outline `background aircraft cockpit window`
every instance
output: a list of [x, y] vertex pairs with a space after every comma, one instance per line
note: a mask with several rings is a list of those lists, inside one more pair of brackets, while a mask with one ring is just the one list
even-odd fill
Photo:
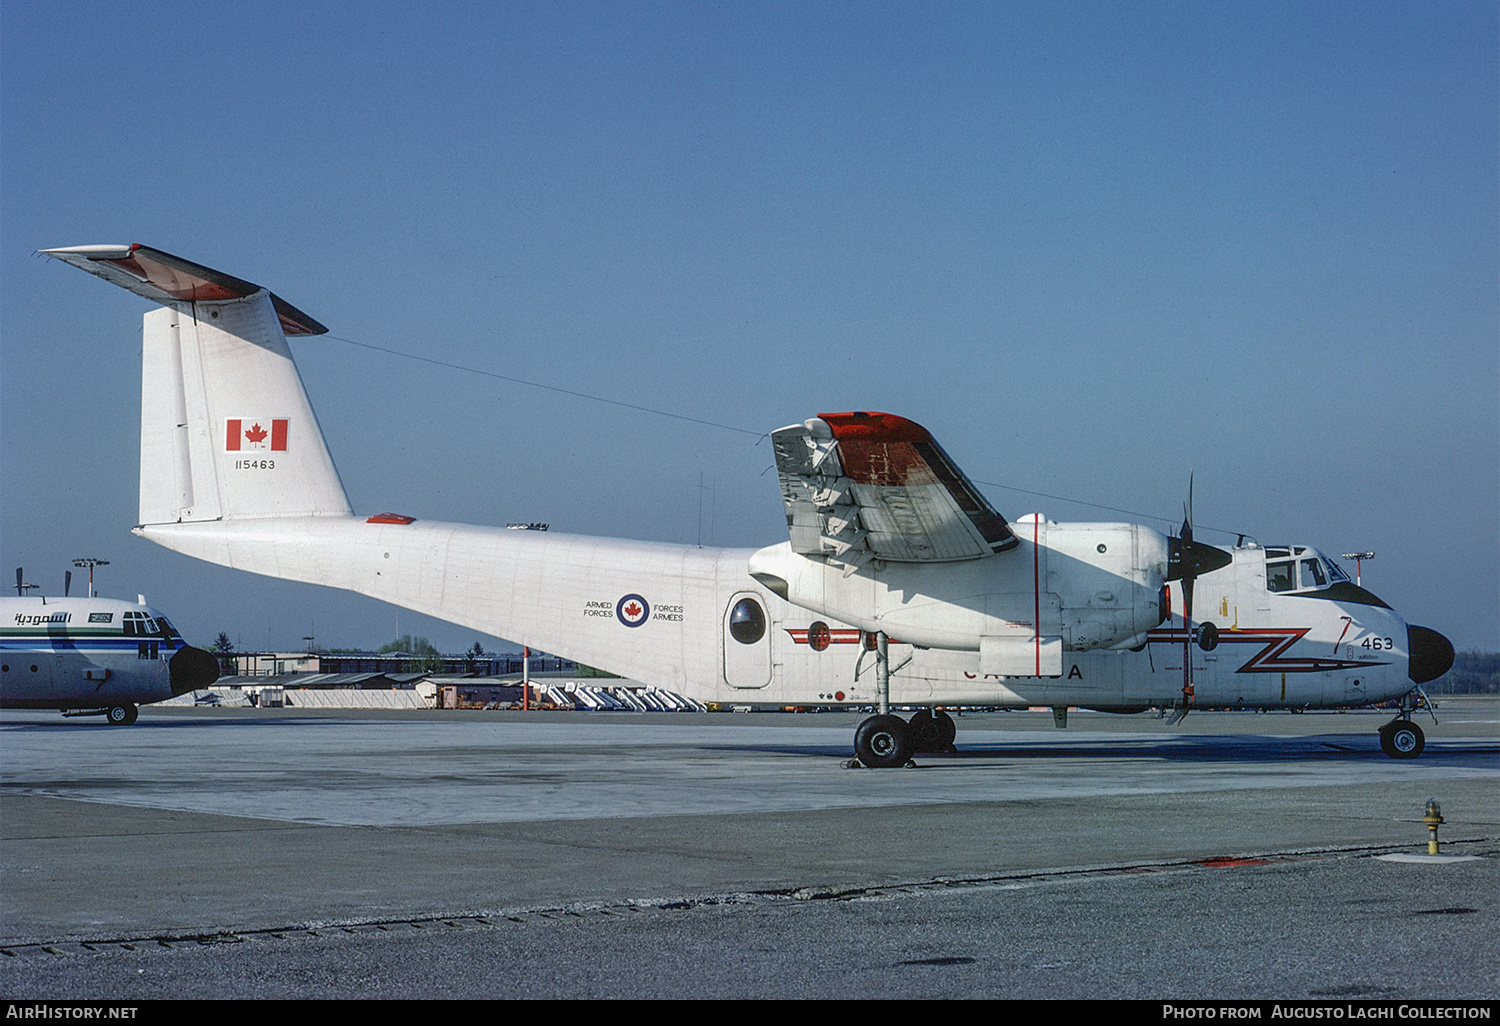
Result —
[[135, 611], [128, 611], [122, 614], [122, 623], [123, 633], [128, 636], [156, 635], [160, 632], [156, 621], [143, 612]]
[[1301, 584], [1303, 588], [1325, 588], [1328, 582], [1323, 570], [1321, 560], [1314, 558], [1303, 558], [1301, 562]]
[[1295, 563], [1292, 559], [1273, 563], [1268, 562], [1266, 566], [1267, 580], [1267, 588], [1272, 592], [1279, 592], [1290, 591], [1296, 589]]

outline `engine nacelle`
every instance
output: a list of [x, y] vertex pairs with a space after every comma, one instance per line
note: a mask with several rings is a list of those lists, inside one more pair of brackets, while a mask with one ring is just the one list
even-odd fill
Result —
[[1062, 652], [1109, 647], [1159, 625], [1162, 619], [1160, 596], [1167, 565], [1168, 541], [1162, 533], [1133, 524], [1056, 524], [1031, 516], [1013, 525], [1020, 545], [988, 557], [950, 562], [872, 561], [851, 574], [843, 564], [796, 553], [785, 543], [757, 551], [747, 567], [754, 578], [797, 606], [916, 646], [981, 652], [981, 668], [1009, 676], [1060, 674]]

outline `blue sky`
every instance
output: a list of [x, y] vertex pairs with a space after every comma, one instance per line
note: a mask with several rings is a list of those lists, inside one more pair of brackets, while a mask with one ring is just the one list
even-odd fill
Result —
[[[1364, 582], [1409, 618], [1447, 633], [1460, 648], [1500, 649], [1500, 197], [1496, 10], [1492, 4], [912, 3], [62, 4], [5, 0], [0, 25], [0, 562], [55, 592], [73, 556], [103, 556], [102, 591], [149, 597], [199, 643], [224, 630], [243, 647], [375, 646], [404, 631], [459, 651], [476, 635], [368, 600], [204, 565], [135, 538], [141, 299], [32, 254], [45, 246], [142, 242], [268, 286], [333, 329], [292, 346], [355, 509], [477, 523], [541, 520], [573, 533], [754, 546], [786, 538], [769, 446], [752, 435], [826, 411], [875, 408], [924, 423], [1004, 515], [1176, 523], [1192, 471], [1200, 539], [1229, 543], [1215, 528], [1337, 552], [1374, 549]], [[718, 428], [404, 359], [370, 345], [710, 422]]]

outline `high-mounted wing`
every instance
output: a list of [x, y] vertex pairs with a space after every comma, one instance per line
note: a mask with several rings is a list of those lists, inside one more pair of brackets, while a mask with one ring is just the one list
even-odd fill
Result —
[[771, 434], [787, 514], [792, 550], [801, 554], [827, 557], [847, 565], [849, 574], [872, 558], [901, 562], [966, 560], [987, 556], [1018, 544], [1008, 525], [961, 472], [925, 429], [905, 418], [880, 412], [829, 413]]
[[[57, 258], [161, 304], [229, 300], [251, 296], [262, 290], [260, 286], [150, 247], [136, 245], [97, 245], [41, 250], [43, 254]], [[325, 334], [329, 329], [272, 293], [271, 299], [284, 333], [289, 336]]]

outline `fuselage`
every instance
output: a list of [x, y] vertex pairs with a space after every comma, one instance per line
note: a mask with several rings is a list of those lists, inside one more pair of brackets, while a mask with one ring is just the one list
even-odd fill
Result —
[[[904, 730], [883, 713], [888, 704], [1078, 705], [1102, 708], [1343, 705], [1399, 697], [1451, 664], [1452, 646], [1434, 632], [1412, 626], [1311, 549], [1214, 548], [1192, 539], [1190, 511], [1177, 537], [1131, 524], [1058, 524], [1036, 515], [1009, 524], [983, 497], [926, 429], [904, 417], [872, 411], [828, 412], [770, 433], [789, 531], [786, 540], [761, 549], [714, 549], [423, 521], [393, 514], [354, 516], [285, 338], [323, 334], [328, 329], [262, 287], [150, 247], [105, 245], [52, 249], [46, 253], [162, 305], [143, 318], [139, 535], [176, 551], [240, 570], [350, 590], [710, 702], [877, 705], [880, 764], [900, 765]], [[55, 677], [67, 691], [78, 673], [59, 662]]]
[[[424, 521], [393, 523], [341, 516], [148, 526], [136, 532], [186, 554], [242, 569], [353, 590], [708, 702], [801, 705], [865, 705], [876, 701], [874, 661], [860, 626], [787, 602], [748, 571], [766, 550], [702, 548]], [[1121, 710], [1173, 705], [1182, 698], [1184, 652], [1191, 658], [1195, 707], [1294, 707], [1357, 704], [1397, 697], [1410, 690], [1408, 626], [1397, 614], [1310, 549], [1267, 549], [1249, 545], [1235, 548], [1229, 565], [1198, 577], [1189, 643], [1177, 590], [1171, 597], [1172, 615], [1110, 647], [1086, 647], [1071, 637], [1056, 675], [1028, 676], [984, 673], [979, 650], [914, 645], [892, 626], [890, 696], [893, 703], [918, 705], [1079, 706]], [[900, 571], [871, 565], [860, 569], [866, 589], [883, 592]], [[1307, 568], [1306, 586], [1297, 575], [1302, 560], [1316, 560], [1323, 583]], [[1108, 603], [1098, 602], [1100, 622], [1110, 622]], [[1076, 532], [1057, 532], [1077, 551]], [[1281, 587], [1289, 561], [1293, 566], [1291, 587]]]
[[151, 607], [103, 598], [0, 598], [0, 708], [101, 709], [123, 704], [146, 704], [206, 686], [218, 678], [217, 663], [210, 654], [187, 645], [166, 617]]

